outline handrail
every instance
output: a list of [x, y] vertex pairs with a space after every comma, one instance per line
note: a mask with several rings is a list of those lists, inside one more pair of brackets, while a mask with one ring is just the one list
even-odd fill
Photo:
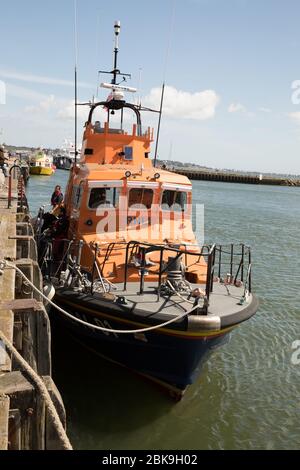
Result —
[[[251, 291], [251, 278], [252, 264], [250, 263], [248, 267], [246, 280], [245, 285], [244, 292], [244, 296], [246, 295], [247, 289], [250, 293]], [[248, 290], [247, 288], [248, 285]]]
[[24, 200], [27, 207], [27, 201], [25, 191], [25, 184], [23, 175], [21, 174], [18, 179], [18, 197], [20, 200], [20, 204], [21, 212], [23, 212], [23, 208]]
[[[159, 268], [157, 273], [152, 271], [152, 274], [158, 275], [158, 292], [160, 289], [162, 275], [167, 271], [171, 264], [181, 256], [186, 254], [198, 257], [208, 257], [208, 262], [207, 275], [206, 292], [207, 298], [209, 298], [209, 294], [212, 290], [213, 282], [215, 251], [216, 245], [210, 246], [204, 245], [201, 250], [201, 252], [193, 252], [172, 247], [168, 245], [156, 245], [146, 242], [139, 242], [134, 240], [129, 242], [128, 243], [126, 249], [124, 278], [124, 290], [126, 292], [128, 275], [128, 267], [129, 260], [128, 258], [130, 247], [138, 246], [140, 248], [142, 256], [141, 263], [139, 267], [141, 272], [140, 289], [140, 293], [143, 293], [144, 276], [146, 268], [145, 259], [146, 254], [155, 251], [160, 251], [160, 255]], [[163, 267], [163, 252], [171, 252], [169, 251], [176, 253], [175, 259], [173, 259]], [[204, 247], [209, 249], [208, 253], [203, 253]], [[148, 249], [144, 248], [148, 246]], [[213, 262], [211, 261], [213, 256]]]
[[[241, 248], [241, 252], [236, 253], [235, 250], [236, 245], [232, 244], [229, 252], [223, 249], [222, 245], [218, 245], [214, 244], [209, 247], [209, 252], [205, 254], [202, 247], [201, 253], [189, 252], [165, 245], [155, 245], [145, 242], [132, 241], [127, 244], [126, 251], [125, 265], [124, 284], [124, 291], [126, 291], [128, 276], [128, 258], [130, 247], [138, 246], [142, 254], [142, 261], [139, 267], [141, 273], [140, 288], [140, 293], [143, 293], [144, 283], [144, 276], [146, 268], [145, 259], [145, 255], [150, 252], [156, 251], [160, 251], [160, 259], [158, 272], [151, 271], [158, 276], [158, 293], [160, 290], [162, 276], [168, 269], [170, 263], [163, 267], [163, 252], [171, 251], [177, 253], [175, 259], [186, 253], [199, 258], [199, 255], [206, 259], [207, 257], [206, 293], [207, 301], [209, 301], [210, 295], [213, 291], [215, 278], [214, 273], [217, 268], [220, 279], [223, 267], [230, 266], [230, 283], [236, 284], [240, 274], [241, 282], [243, 282], [245, 262], [245, 253], [249, 252], [247, 278], [245, 284], [245, 292], [248, 286], [248, 291], [251, 292], [251, 252], [250, 248], [244, 245], [237, 245]], [[229, 261], [219, 256], [218, 262], [216, 258], [217, 253], [231, 256]], [[235, 257], [241, 256], [239, 263], [235, 263]], [[234, 276], [234, 270], [237, 265], [237, 269]]]
[[[106, 249], [103, 254], [105, 260], [99, 265], [100, 281], [103, 276], [104, 268], [107, 261], [112, 255], [116, 246], [119, 251], [121, 244], [121, 250], [125, 249], [124, 272], [124, 277], [123, 290], [126, 291], [131, 257], [135, 250], [141, 255], [140, 262], [135, 268], [140, 270], [140, 294], [144, 293], [144, 283], [146, 271], [156, 276], [158, 281], [157, 290], [158, 295], [160, 295], [163, 274], [167, 272], [171, 265], [182, 256], [189, 255], [196, 258], [196, 263], [200, 263], [202, 257], [206, 265], [206, 282], [205, 287], [206, 305], [209, 306], [209, 301], [215, 282], [240, 286], [244, 284], [244, 298], [247, 291], [251, 294], [251, 276], [252, 272], [251, 255], [251, 249], [247, 245], [239, 244], [230, 244], [230, 250], [226, 249], [228, 245], [203, 245], [200, 251], [190, 251], [183, 245], [176, 247], [165, 244], [156, 244], [142, 241], [132, 240], [128, 242], [124, 241], [117, 241], [106, 244]], [[94, 262], [92, 268], [92, 274], [91, 278], [93, 283], [95, 271], [98, 267], [97, 261], [100, 245], [94, 246], [82, 240], [79, 243], [73, 240], [71, 246], [80, 250], [82, 249], [82, 244], [86, 244], [93, 248], [93, 252]], [[155, 251], [160, 253], [158, 264], [156, 264], [156, 270], [147, 270], [146, 255]], [[174, 253], [175, 257], [166, 262], [164, 259], [164, 253]], [[61, 239], [56, 242], [66, 242], [71, 240]], [[64, 256], [59, 267], [65, 262]], [[246, 270], [246, 278], [244, 283], [244, 274]], [[67, 252], [71, 249], [69, 244]], [[93, 287], [91, 287], [91, 294], [93, 291]], [[217, 271], [217, 277], [214, 275]]]
[[[248, 287], [249, 292], [251, 292], [251, 249], [246, 245], [241, 244], [237, 245], [233, 244], [230, 251], [224, 250], [224, 245], [202, 245], [200, 252], [190, 251], [191, 250], [177, 248], [164, 244], [154, 244], [147, 242], [132, 240], [128, 242], [112, 242], [108, 244], [104, 257], [104, 261], [101, 266], [102, 273], [105, 264], [116, 246], [122, 245], [126, 245], [125, 252], [124, 275], [124, 284], [123, 289], [126, 291], [128, 279], [130, 253], [132, 254], [134, 250], [140, 250], [141, 256], [141, 263], [137, 268], [141, 271], [140, 290], [142, 294], [144, 283], [144, 275], [147, 270], [146, 261], [146, 255], [151, 252], [158, 251], [160, 252], [159, 266], [157, 271], [150, 270], [152, 274], [158, 276], [158, 292], [159, 292], [163, 275], [174, 261], [173, 259], [165, 265], [163, 258], [164, 252], [171, 252], [176, 253], [175, 260], [184, 255], [194, 256], [198, 263], [202, 257], [207, 262], [206, 283], [206, 295], [208, 301], [213, 288], [215, 277], [215, 271], [217, 270], [219, 280], [221, 280], [221, 275], [225, 276], [230, 275], [231, 282], [235, 285], [239, 278], [242, 283], [244, 280], [244, 269], [247, 268], [247, 278], [244, 285]], [[230, 273], [221, 271], [228, 266], [230, 266]], [[242, 248], [237, 253], [234, 248]], [[228, 261], [226, 255], [231, 257]], [[240, 257], [237, 263], [236, 257]], [[217, 257], [218, 251], [221, 256]]]
[[211, 248], [208, 254], [207, 268], [206, 287], [206, 293], [207, 301], [209, 301], [210, 294], [212, 290], [213, 286], [214, 272], [215, 265], [214, 267], [215, 258], [216, 246], [214, 243]]
[[98, 102], [92, 105], [89, 114], [88, 118], [87, 125], [91, 124], [92, 119], [94, 111], [97, 107], [102, 106], [106, 107], [109, 110], [119, 110], [124, 108], [128, 108], [130, 109], [135, 113], [137, 122], [137, 134], [138, 136], [142, 136], [142, 130], [141, 117], [139, 109], [136, 105], [123, 101], [115, 100], [110, 100], [112, 101]]

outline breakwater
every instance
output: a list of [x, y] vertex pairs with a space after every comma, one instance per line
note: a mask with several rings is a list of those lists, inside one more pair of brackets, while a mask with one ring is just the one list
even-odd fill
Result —
[[263, 185], [290, 186], [295, 186], [300, 187], [300, 179], [275, 176], [261, 175], [255, 175], [243, 173], [230, 172], [224, 171], [212, 171], [199, 169], [181, 168], [172, 168], [171, 171], [186, 176], [192, 180], [197, 180], [216, 181], [232, 183], [256, 184]]

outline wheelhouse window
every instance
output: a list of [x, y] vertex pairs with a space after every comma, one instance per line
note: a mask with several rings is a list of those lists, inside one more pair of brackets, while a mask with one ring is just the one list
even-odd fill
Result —
[[140, 205], [144, 206], [148, 209], [150, 209], [153, 201], [153, 191], [152, 189], [144, 188], [131, 188], [129, 192], [129, 197], [128, 204], [129, 208], [133, 206]]
[[99, 207], [107, 208], [108, 207], [118, 207], [119, 203], [120, 188], [112, 187], [114, 188], [102, 187], [97, 188], [91, 188], [88, 206], [91, 209], [96, 209]]
[[186, 192], [171, 190], [165, 190], [163, 191], [162, 200], [162, 209], [165, 210], [171, 210], [177, 212], [184, 211], [185, 207], [187, 203], [187, 194]]

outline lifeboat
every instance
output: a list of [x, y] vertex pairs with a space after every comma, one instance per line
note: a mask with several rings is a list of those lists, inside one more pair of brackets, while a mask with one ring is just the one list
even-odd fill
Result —
[[[52, 313], [75, 338], [100, 356], [134, 371], [168, 389], [173, 397], [180, 399], [187, 387], [195, 382], [201, 371], [201, 367], [212, 351], [227, 341], [232, 330], [255, 314], [259, 305], [251, 286], [252, 269], [251, 250], [247, 245], [199, 245], [192, 228], [192, 184], [188, 178], [158, 167], [151, 157], [152, 129], [142, 127], [141, 114], [147, 109], [125, 101], [124, 94], [128, 89], [117, 84], [118, 70], [116, 56], [118, 48], [116, 44], [112, 83], [103, 85], [111, 90], [110, 99], [91, 104], [84, 130], [81, 153], [76, 163], [71, 168], [65, 195], [62, 230], [52, 229], [40, 227], [38, 233], [40, 260], [47, 282], [51, 281], [55, 288], [54, 302], [60, 307]], [[124, 131], [123, 118], [125, 114], [131, 113], [134, 119], [130, 131]], [[96, 119], [97, 110], [104, 108], [108, 119], [102, 124]], [[117, 114], [121, 117], [119, 125], [111, 125]]]

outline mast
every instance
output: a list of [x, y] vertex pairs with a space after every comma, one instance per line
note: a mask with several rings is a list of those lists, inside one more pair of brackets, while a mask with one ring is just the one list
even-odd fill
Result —
[[77, 111], [77, 67], [75, 64], [75, 130], [74, 128], [75, 134], [75, 141], [74, 145], [75, 157], [74, 162], [76, 166], [77, 163], [77, 118], [78, 120]]
[[163, 106], [164, 97], [165, 85], [165, 81], [162, 86], [161, 100], [160, 104], [159, 117], [157, 133], [156, 145], [155, 150], [155, 154], [153, 164], [154, 167], [156, 167], [157, 158], [158, 148], [159, 139], [160, 133], [161, 121]]
[[[106, 88], [111, 90], [113, 95], [113, 100], [115, 99], [114, 94], [115, 92], [119, 91], [119, 92], [123, 91], [136, 92], [135, 88], [119, 86], [122, 81], [126, 81], [126, 77], [131, 78], [131, 74], [120, 72], [117, 62], [118, 58], [119, 46], [119, 36], [121, 28], [121, 24], [120, 21], [115, 21], [114, 27], [115, 35], [115, 43], [113, 53], [113, 70], [109, 71], [100, 70], [97, 74], [108, 74], [113, 76], [112, 80], [111, 80], [110, 84], [106, 83], [101, 83], [100, 87]], [[118, 85], [117, 81], [117, 77], [121, 75], [123, 79]]]
[[77, 117], [78, 119], [77, 110], [77, 97], [78, 93], [77, 74], [78, 50], [77, 37], [77, 0], [74, 0], [74, 25], [75, 57], [74, 79], [74, 84], [75, 88], [74, 93], [74, 100], [75, 122], [74, 136], [75, 138], [74, 146], [75, 156], [74, 163], [76, 166], [77, 162]]
[[117, 76], [120, 72], [117, 67], [117, 60], [119, 49], [119, 35], [121, 27], [121, 25], [120, 21], [115, 21], [114, 29], [115, 31], [115, 42], [114, 53], [113, 68], [114, 66], [112, 73], [113, 73], [112, 84], [116, 85]]

